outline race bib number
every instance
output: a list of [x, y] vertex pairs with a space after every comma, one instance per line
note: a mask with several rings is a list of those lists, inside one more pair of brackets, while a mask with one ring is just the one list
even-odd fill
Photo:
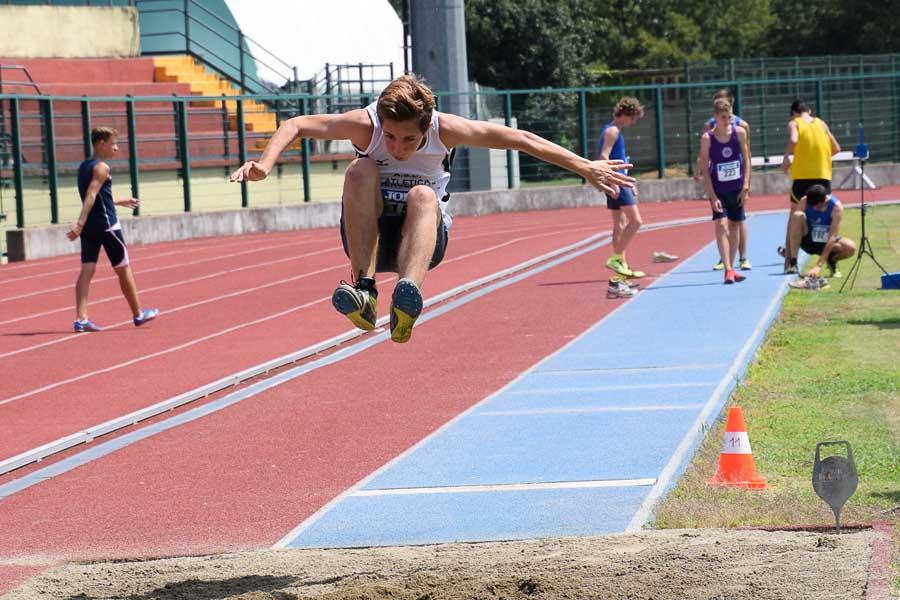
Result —
[[717, 163], [717, 168], [718, 182], [725, 182], [737, 180], [741, 178], [740, 167], [740, 161], [729, 161], [731, 162]]
[[382, 216], [402, 216], [405, 212], [408, 190], [397, 190], [382, 188], [383, 209]]
[[829, 236], [829, 227], [824, 225], [812, 226], [810, 235], [813, 242], [818, 243], [827, 243]]

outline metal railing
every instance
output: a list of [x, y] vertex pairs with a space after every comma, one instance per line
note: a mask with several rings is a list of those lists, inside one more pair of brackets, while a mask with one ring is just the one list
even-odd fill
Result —
[[[756, 156], [780, 153], [786, 140], [790, 104], [800, 93], [829, 124], [842, 146], [853, 147], [863, 127], [873, 161], [900, 162], [900, 72], [859, 75], [736, 81], [719, 80], [692, 83], [504, 91], [483, 89], [465, 94], [436, 93], [439, 106], [461, 100], [471, 108], [469, 114], [528, 129], [587, 158], [597, 157], [597, 140], [603, 125], [611, 120], [612, 107], [621, 95], [637, 96], [646, 107], [646, 116], [623, 132], [636, 173], [659, 177], [691, 174], [699, 146], [699, 135], [711, 115], [711, 96], [718, 88], [729, 87], [735, 92], [737, 113], [751, 124], [751, 149]], [[375, 94], [351, 94], [337, 97], [305, 94], [268, 94], [227, 97], [98, 98], [1, 95], [2, 119], [10, 133], [9, 159], [0, 166], [0, 177], [12, 180], [16, 192], [16, 224], [60, 222], [58, 174], [70, 174], [90, 152], [89, 132], [92, 124], [112, 125], [122, 132], [122, 160], [112, 162], [115, 170], [128, 172], [132, 194], [136, 196], [143, 177], [180, 183], [180, 193], [170, 186], [165, 193], [180, 196], [181, 208], [187, 212], [201, 207], [191, 189], [198, 169], [223, 175], [250, 157], [257, 156], [273, 132], [246, 130], [252, 115], [249, 102], [275, 104], [278, 122], [299, 115], [320, 112], [319, 105], [331, 101], [339, 112], [363, 106], [375, 98]], [[555, 180], [578, 181], [573, 174], [523, 155], [515, 162], [512, 152], [459, 153], [453, 167], [455, 189], [479, 189], [541, 184]], [[350, 143], [303, 140], [286, 149], [270, 179], [289, 176], [299, 166], [295, 189], [285, 192], [297, 201], [340, 197], [340, 187], [323, 188], [320, 181], [340, 182], [339, 165], [354, 158]], [[242, 185], [216, 191], [217, 208], [250, 206], [261, 187]], [[236, 102], [237, 119], [230, 117], [226, 103]], [[215, 107], [195, 107], [196, 102], [215, 102]], [[27, 180], [30, 206], [23, 200]]]

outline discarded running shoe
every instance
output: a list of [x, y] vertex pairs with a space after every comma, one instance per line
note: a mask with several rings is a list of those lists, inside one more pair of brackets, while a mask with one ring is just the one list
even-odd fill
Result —
[[794, 289], [799, 289], [813, 291], [818, 291], [831, 288], [827, 280], [827, 279], [819, 277], [801, 277], [791, 282], [790, 281], [789, 286]]
[[664, 251], [653, 252], [652, 261], [656, 263], [665, 263], [677, 261], [679, 257]]

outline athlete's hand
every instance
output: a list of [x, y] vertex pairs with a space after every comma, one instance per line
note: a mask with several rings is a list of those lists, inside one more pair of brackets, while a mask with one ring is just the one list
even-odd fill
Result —
[[269, 171], [263, 168], [260, 163], [253, 161], [248, 161], [243, 165], [232, 173], [230, 177], [230, 182], [255, 181], [259, 181], [265, 179], [267, 176]]
[[745, 201], [749, 198], [750, 194], [749, 188], [744, 188], [746, 189], [742, 189], [738, 196], [737, 201], [738, 206], [744, 206]]
[[818, 277], [820, 272], [821, 268], [820, 266], [816, 265], [808, 271], [805, 275], [809, 277]]
[[612, 194], [615, 193], [613, 186], [618, 185], [623, 187], [634, 188], [635, 179], [624, 174], [618, 172], [619, 170], [630, 169], [633, 165], [621, 160], [598, 160], [590, 162], [584, 175], [585, 179], [595, 187], [601, 191]]
[[789, 174], [790, 172], [791, 162], [790, 157], [786, 155], [783, 159], [782, 164], [782, 170], [785, 174]]
[[81, 224], [75, 221], [71, 226], [70, 230], [66, 234], [67, 238], [71, 241], [73, 241], [78, 238], [83, 228]]
[[133, 209], [138, 207], [140, 203], [140, 200], [136, 198], [127, 198], [125, 199], [121, 199], [116, 202], [117, 205]]
[[711, 206], [713, 211], [719, 213], [720, 213], [724, 212], [722, 204], [720, 199], [716, 198], [715, 200], [711, 202]]

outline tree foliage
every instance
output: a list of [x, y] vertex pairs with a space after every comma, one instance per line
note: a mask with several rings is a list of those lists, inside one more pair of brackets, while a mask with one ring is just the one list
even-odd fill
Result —
[[900, 52], [900, 23], [895, 2], [879, 0], [741, 0], [545, 0], [466, 0], [467, 40], [470, 78], [483, 84], [501, 88], [571, 87], [589, 82], [593, 75], [607, 71], [675, 67], [686, 62], [732, 58]]

